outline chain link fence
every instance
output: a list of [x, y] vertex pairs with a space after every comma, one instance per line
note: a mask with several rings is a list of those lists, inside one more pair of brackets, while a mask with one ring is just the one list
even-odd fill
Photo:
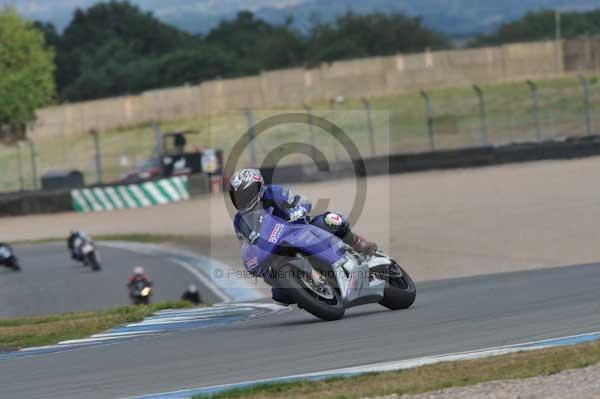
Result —
[[[64, 121], [54, 121], [56, 130], [62, 133], [49, 138], [17, 143], [0, 144], [0, 192], [36, 189], [40, 187], [40, 176], [49, 171], [74, 169], [83, 172], [86, 184], [116, 182], [143, 164], [145, 168], [157, 167], [157, 129], [163, 132], [194, 130], [188, 137], [187, 151], [200, 151], [207, 147], [222, 149], [226, 157], [236, 142], [251, 126], [273, 115], [290, 112], [305, 114], [308, 122], [312, 118], [323, 118], [337, 125], [349, 136], [359, 149], [362, 157], [385, 155], [389, 153], [411, 153], [482, 146], [600, 134], [600, 82], [595, 74], [538, 81], [522, 81], [491, 85], [452, 87], [385, 97], [361, 98], [335, 97], [326, 102], [305, 104], [296, 109], [254, 110], [245, 109], [216, 113], [211, 116], [110, 131], [101, 131], [97, 134], [73, 135], [64, 129]], [[245, 165], [259, 165], [270, 151], [279, 145], [296, 141], [300, 138], [321, 151], [329, 161], [339, 160], [342, 152], [337, 141], [317, 127], [305, 123], [276, 127], [250, 145], [239, 163]], [[297, 154], [280, 159], [283, 164], [307, 162], [307, 157]]]

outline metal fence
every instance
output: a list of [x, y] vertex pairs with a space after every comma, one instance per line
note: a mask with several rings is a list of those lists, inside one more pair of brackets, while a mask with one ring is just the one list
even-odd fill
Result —
[[[595, 75], [582, 75], [551, 80], [523, 81], [494, 85], [478, 85], [438, 89], [385, 97], [359, 98], [334, 97], [330, 101], [307, 104], [297, 109], [253, 110], [245, 109], [216, 113], [211, 116], [159, 123], [157, 127], [163, 131], [194, 129], [199, 133], [188, 137], [188, 149], [195, 152], [207, 147], [223, 149], [226, 157], [239, 137], [253, 124], [278, 113], [301, 112], [310, 117], [323, 117], [343, 129], [360, 150], [362, 157], [392, 153], [409, 153], [552, 139], [562, 137], [600, 134], [600, 82]], [[139, 126], [134, 128], [83, 135], [66, 135], [11, 144], [0, 144], [0, 192], [39, 188], [39, 178], [47, 171], [74, 169], [83, 171], [87, 184], [118, 181], [127, 172], [156, 154], [156, 128], [152, 126]], [[241, 161], [245, 165], [261, 164], [269, 152], [278, 145], [301, 138], [321, 151], [332, 161], [343, 155], [336, 140], [315, 126], [297, 124], [279, 127], [259, 138], [249, 147]], [[291, 156], [283, 159], [283, 163], [306, 162], [306, 157]]]

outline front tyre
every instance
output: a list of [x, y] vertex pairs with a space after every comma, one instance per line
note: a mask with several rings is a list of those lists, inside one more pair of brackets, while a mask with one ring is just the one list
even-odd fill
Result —
[[10, 267], [13, 271], [17, 271], [17, 272], [22, 270], [19, 264], [17, 259], [15, 258], [13, 259], [12, 259], [10, 263]]
[[414, 302], [416, 298], [416, 288], [414, 282], [407, 272], [394, 262], [390, 267], [388, 276], [386, 279], [386, 286], [384, 292], [384, 296], [379, 304], [391, 310], [399, 310], [409, 308]]
[[95, 254], [93, 252], [88, 255], [88, 263], [93, 271], [100, 271], [101, 269], [101, 267], [99, 263]]
[[324, 277], [317, 275], [324, 280], [316, 282], [314, 278], [308, 273], [297, 268], [290, 264], [285, 264], [279, 269], [281, 277], [277, 280], [280, 288], [284, 289], [287, 296], [297, 303], [299, 307], [319, 318], [326, 321], [332, 321], [341, 319], [344, 315], [345, 311], [340, 294], [337, 289], [330, 284]]

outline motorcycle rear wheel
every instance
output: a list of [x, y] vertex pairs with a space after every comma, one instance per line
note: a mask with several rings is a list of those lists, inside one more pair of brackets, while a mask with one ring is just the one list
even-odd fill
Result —
[[[397, 264], [393, 263], [390, 267], [389, 277], [387, 279], [383, 297], [379, 304], [391, 310], [399, 310], [409, 308], [414, 302], [416, 298], [416, 288], [414, 282], [408, 273]], [[398, 273], [394, 273], [394, 268], [397, 268]]]
[[334, 286], [331, 292], [333, 298], [327, 299], [319, 295], [300, 280], [307, 274], [290, 264], [285, 264], [279, 269], [282, 277], [278, 279], [279, 286], [286, 290], [286, 295], [298, 303], [298, 306], [315, 316], [326, 321], [332, 321], [341, 319], [345, 313], [345, 309], [340, 294]]

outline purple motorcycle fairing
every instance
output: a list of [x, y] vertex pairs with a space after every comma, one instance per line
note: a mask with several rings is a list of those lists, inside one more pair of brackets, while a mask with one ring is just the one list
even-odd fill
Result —
[[339, 238], [328, 232], [310, 224], [306, 221], [295, 223], [291, 223], [279, 218], [264, 210], [254, 211], [252, 215], [244, 216], [248, 225], [258, 236], [251, 245], [244, 245], [242, 252], [242, 259], [247, 270], [252, 271], [268, 266], [273, 257], [282, 253], [285, 248], [294, 248], [304, 253], [315, 257], [328, 264], [332, 265], [339, 261], [344, 255], [343, 243]]

